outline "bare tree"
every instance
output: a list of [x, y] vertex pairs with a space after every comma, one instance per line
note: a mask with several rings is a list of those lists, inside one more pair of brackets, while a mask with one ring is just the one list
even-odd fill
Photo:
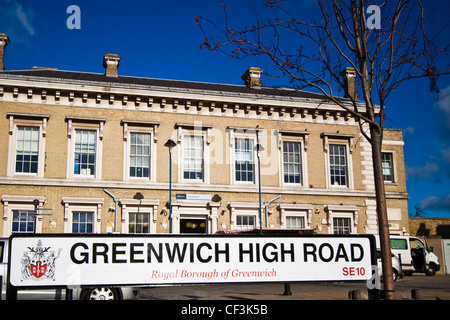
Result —
[[[437, 58], [448, 53], [449, 49], [448, 42], [441, 48], [437, 48], [436, 41], [440, 31], [433, 37], [428, 37], [425, 26], [424, 8], [419, 0], [372, 1], [360, 0], [318, 0], [318, 18], [305, 20], [298, 18], [288, 10], [285, 1], [277, 0], [267, 0], [264, 5], [274, 9], [275, 18], [262, 20], [258, 14], [257, 5], [253, 0], [255, 11], [255, 23], [251, 26], [237, 27], [229, 25], [227, 7], [223, 4], [225, 16], [224, 24], [219, 24], [204, 17], [196, 17], [197, 22], [206, 38], [200, 47], [218, 51], [239, 59], [251, 56], [266, 56], [274, 66], [274, 70], [265, 74], [272, 77], [283, 77], [288, 79], [292, 87], [297, 89], [314, 88], [323, 94], [325, 98], [332, 101], [351, 114], [359, 121], [361, 132], [371, 144], [374, 170], [377, 211], [382, 258], [385, 298], [390, 300], [395, 298], [386, 203], [382, 169], [381, 149], [386, 102], [390, 94], [404, 82], [416, 78], [429, 78], [431, 91], [438, 93], [437, 80], [439, 76], [449, 73], [449, 67], [438, 68]], [[354, 73], [358, 92], [348, 92], [344, 98], [339, 97], [339, 88], [346, 86], [344, 78], [340, 76], [342, 69]]]

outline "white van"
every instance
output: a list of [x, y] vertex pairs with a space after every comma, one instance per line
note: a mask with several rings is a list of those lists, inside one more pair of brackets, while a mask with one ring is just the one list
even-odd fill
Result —
[[[418, 273], [424, 273], [428, 276], [433, 276], [436, 272], [440, 270], [440, 266], [438, 258], [433, 252], [433, 248], [428, 248], [425, 239], [421, 239], [417, 237], [411, 236], [390, 235], [392, 253], [393, 253], [400, 259], [402, 267], [403, 274], [410, 275], [415, 272]], [[376, 236], [377, 249], [380, 248], [379, 243], [379, 236]]]
[[410, 275], [415, 272], [423, 272], [428, 276], [433, 276], [440, 270], [440, 266], [438, 258], [433, 252], [433, 248], [428, 248], [426, 241], [413, 236], [404, 236], [390, 235], [392, 252], [400, 258], [404, 275]]
[[[139, 288], [130, 287], [98, 287], [96, 288], [81, 288], [73, 289], [72, 298], [78, 300], [132, 300], [137, 298]], [[59, 289], [44, 289], [22, 290], [18, 290], [17, 295], [17, 299], [22, 300], [44, 300], [48, 299], [53, 300], [58, 300], [65, 299], [66, 290], [58, 288]], [[0, 300], [6, 299], [8, 258], [8, 252], [9, 238], [0, 238], [0, 271], [1, 285], [0, 289], [1, 293]]]

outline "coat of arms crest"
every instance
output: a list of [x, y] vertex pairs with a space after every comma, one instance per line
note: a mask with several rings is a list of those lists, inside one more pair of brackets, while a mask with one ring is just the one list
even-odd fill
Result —
[[21, 259], [22, 269], [21, 271], [22, 275], [22, 280], [29, 279], [39, 280], [46, 279], [54, 279], [55, 271], [55, 260], [60, 256], [61, 249], [59, 249], [57, 255], [55, 255], [55, 251], [50, 247], [44, 247], [41, 240], [38, 240], [36, 247], [28, 247], [28, 251], [25, 251]]

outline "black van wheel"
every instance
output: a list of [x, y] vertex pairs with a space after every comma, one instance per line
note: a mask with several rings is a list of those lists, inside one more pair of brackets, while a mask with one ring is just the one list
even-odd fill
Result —
[[425, 274], [428, 276], [434, 276], [436, 273], [436, 266], [432, 263], [431, 263], [427, 265], [425, 269]]
[[399, 276], [399, 274], [397, 270], [395, 269], [393, 269], [393, 278], [394, 282], [396, 282]]

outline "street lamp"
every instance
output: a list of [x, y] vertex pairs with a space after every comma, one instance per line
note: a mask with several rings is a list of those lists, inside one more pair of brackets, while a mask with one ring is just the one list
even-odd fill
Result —
[[117, 230], [117, 210], [119, 198], [116, 198], [112, 193], [105, 189], [102, 190], [109, 195], [113, 200], [115, 204], [115, 216], [114, 229], [114, 233], [118, 233]]
[[173, 140], [169, 139], [165, 144], [164, 146], [169, 148], [169, 161], [170, 165], [169, 174], [169, 233], [172, 233], [172, 198], [171, 194], [172, 190], [172, 154], [171, 152], [172, 148], [176, 146], [176, 144]]
[[281, 196], [281, 194], [279, 195], [265, 203], [265, 211], [266, 227], [270, 226], [268, 224], [269, 207], [270, 204], [274, 201], [280, 198]]
[[260, 233], [262, 236], [262, 214], [261, 195], [261, 182], [260, 163], [260, 151], [264, 151], [264, 147], [260, 144], [257, 144], [255, 147], [255, 151], [257, 152], [258, 164], [258, 172], [259, 190], [259, 210], [260, 228]]

